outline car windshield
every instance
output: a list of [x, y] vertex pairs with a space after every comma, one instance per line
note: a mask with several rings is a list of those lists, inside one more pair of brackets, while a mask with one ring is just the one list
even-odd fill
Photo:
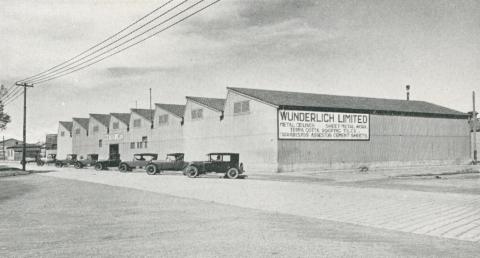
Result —
[[170, 155], [167, 155], [166, 157], [166, 161], [175, 161], [176, 160], [174, 156]]

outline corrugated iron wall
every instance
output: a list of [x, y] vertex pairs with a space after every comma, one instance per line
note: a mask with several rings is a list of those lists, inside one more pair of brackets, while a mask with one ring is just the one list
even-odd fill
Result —
[[468, 123], [466, 119], [427, 118], [420, 117], [371, 115], [370, 134], [370, 141], [337, 141], [279, 140], [279, 171], [290, 171], [300, 169], [345, 168], [355, 168], [360, 166], [379, 167], [398, 165], [437, 164], [467, 163], [470, 156], [470, 140]]

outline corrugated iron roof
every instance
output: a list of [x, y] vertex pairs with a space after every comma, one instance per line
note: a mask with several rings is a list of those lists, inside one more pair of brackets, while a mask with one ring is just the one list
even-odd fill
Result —
[[110, 113], [110, 115], [116, 118], [122, 122], [127, 125], [129, 125], [130, 119], [131, 114], [129, 113]]
[[112, 117], [108, 114], [90, 114], [91, 118], [92, 117], [104, 125], [104, 126], [109, 127], [110, 121], [110, 117]]
[[151, 118], [153, 118], [154, 112], [154, 110], [150, 109], [131, 109], [131, 111], [136, 113], [148, 120], [150, 121]]
[[170, 104], [156, 103], [155, 105], [179, 117], [183, 117], [184, 116], [185, 106], [186, 105]]
[[85, 129], [88, 130], [89, 122], [89, 118], [73, 118], [73, 121], [77, 122], [77, 123]]
[[74, 122], [66, 121], [60, 121], [59, 123], [66, 129], [70, 132], [72, 131], [73, 123]]
[[226, 100], [224, 99], [214, 98], [196, 97], [188, 96], [185, 98], [192, 100], [196, 102], [204, 105], [218, 111], [222, 112], [224, 109], [225, 102]]
[[258, 89], [242, 88], [228, 87], [229, 90], [252, 97], [259, 100], [276, 106], [293, 107], [307, 107], [346, 110], [376, 111], [385, 112], [394, 112], [416, 114], [430, 114], [437, 115], [462, 116], [468, 116], [467, 114], [451, 109], [424, 101], [419, 101], [392, 99], [371, 98], [333, 95], [296, 92], [279, 91]]

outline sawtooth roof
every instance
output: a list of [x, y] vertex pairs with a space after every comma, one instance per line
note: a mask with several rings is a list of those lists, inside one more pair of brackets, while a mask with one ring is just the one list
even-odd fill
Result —
[[66, 129], [70, 132], [72, 131], [73, 123], [74, 122], [68, 121], [60, 121], [59, 123]]
[[131, 111], [136, 113], [148, 120], [150, 120], [153, 116], [154, 114], [154, 110], [150, 109], [131, 109]]
[[110, 121], [110, 117], [112, 117], [108, 114], [90, 114], [91, 118], [92, 117], [104, 125], [104, 126], [109, 127]]
[[227, 89], [279, 107], [309, 107], [336, 110], [349, 110], [381, 112], [392, 112], [408, 114], [429, 115], [442, 115], [468, 117], [468, 114], [424, 101], [411, 101], [403, 100], [345, 96], [295, 92], [242, 88], [229, 87]]
[[84, 129], [88, 130], [89, 122], [89, 118], [73, 118], [73, 122], [74, 121], [81, 125]]
[[110, 115], [116, 118], [125, 124], [128, 125], [130, 121], [130, 118], [131, 114], [129, 113], [110, 113]]
[[155, 105], [160, 108], [165, 110], [179, 117], [183, 117], [184, 116], [185, 106], [186, 105], [170, 104], [156, 103]]
[[188, 96], [185, 98], [192, 100], [196, 102], [204, 105], [218, 111], [222, 112], [224, 109], [225, 102], [226, 100], [224, 99], [214, 98], [196, 97]]

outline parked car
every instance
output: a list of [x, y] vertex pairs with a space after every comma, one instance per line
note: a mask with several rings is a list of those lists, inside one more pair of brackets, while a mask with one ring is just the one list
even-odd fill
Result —
[[46, 164], [47, 165], [51, 164], [55, 164], [57, 160], [56, 159], [56, 154], [50, 154], [45, 158], [40, 159], [37, 163], [37, 165], [42, 166]]
[[85, 167], [92, 166], [96, 165], [95, 164], [98, 160], [98, 154], [87, 154], [87, 158], [82, 160], [77, 160], [75, 164], [74, 165], [75, 168], [79, 169]]
[[119, 166], [119, 171], [124, 172], [130, 171], [133, 169], [146, 167], [151, 161], [157, 160], [158, 156], [158, 154], [152, 153], [138, 153], [140, 154], [135, 154], [133, 160], [131, 161], [122, 161]]
[[109, 168], [110, 167], [119, 167], [119, 166], [121, 162], [120, 158], [120, 154], [111, 154], [107, 160], [100, 160], [95, 163], [95, 169], [98, 170], [105, 170]]
[[68, 154], [66, 158], [67, 159], [61, 160], [57, 160], [55, 164], [56, 167], [61, 167], [73, 165], [77, 162], [77, 154]]
[[208, 153], [208, 161], [196, 161], [190, 162], [184, 171], [185, 175], [192, 178], [196, 177], [200, 175], [212, 172], [217, 173], [225, 173], [225, 177], [232, 179], [235, 179], [242, 176], [243, 172], [244, 174], [243, 163], [239, 162], [239, 153]]
[[[41, 164], [41, 160], [40, 156], [36, 156], [34, 157], [25, 157], [25, 162], [26, 164], [31, 163], [36, 163], [38, 166], [40, 162]], [[20, 160], [20, 164], [23, 165], [23, 160]]]
[[184, 162], [184, 153], [169, 153], [171, 154], [167, 154], [166, 159], [161, 161], [159, 160], [152, 160], [145, 168], [147, 174], [152, 175], [159, 173], [166, 170], [169, 171], [182, 171], [186, 166], [187, 168], [188, 162]]

